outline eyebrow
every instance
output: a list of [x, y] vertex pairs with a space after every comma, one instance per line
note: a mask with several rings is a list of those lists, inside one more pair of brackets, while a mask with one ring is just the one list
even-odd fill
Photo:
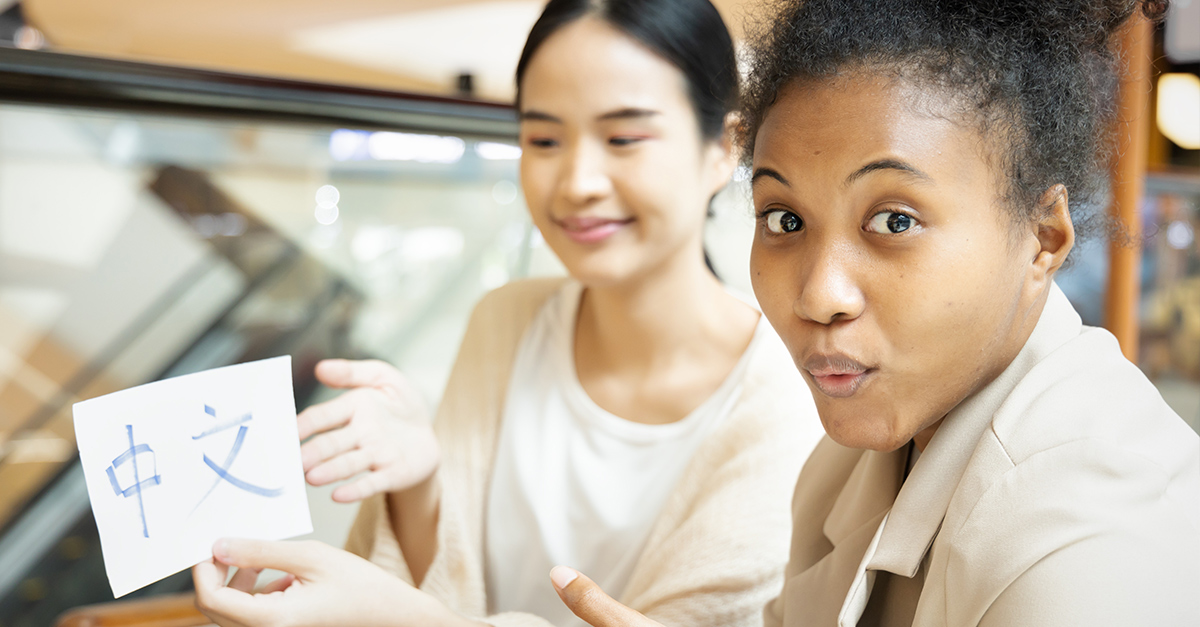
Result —
[[[610, 120], [644, 118], [659, 116], [661, 112], [650, 109], [629, 107], [611, 111], [600, 115], [597, 119], [606, 121]], [[520, 112], [519, 117], [520, 121], [541, 121], [559, 124], [563, 123], [562, 119], [556, 116], [541, 111], [533, 110]]]
[[918, 169], [902, 161], [891, 159], [882, 159], [865, 165], [848, 176], [843, 183], [843, 187], [847, 187], [859, 179], [873, 172], [885, 170], [892, 170], [904, 173], [923, 182], [933, 182], [932, 177]]
[[518, 118], [522, 121], [542, 121], [561, 124], [562, 120], [557, 117], [544, 112], [533, 110], [521, 111]]
[[751, 178], [751, 185], [753, 186], [756, 182], [762, 178], [771, 178], [776, 180], [788, 187], [790, 187], [790, 182], [775, 170], [768, 168], [756, 168]]
[[603, 120], [625, 119], [636, 118], [645, 118], [660, 115], [659, 111], [641, 108], [623, 108], [600, 115], [598, 119]]

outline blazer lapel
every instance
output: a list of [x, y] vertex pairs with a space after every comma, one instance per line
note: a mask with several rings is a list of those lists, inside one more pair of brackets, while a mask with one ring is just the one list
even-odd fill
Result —
[[[892, 452], [858, 451], [860, 456], [830, 508], [828, 504], [797, 502], [794, 506], [798, 513], [807, 508], [829, 508], [821, 532], [832, 548], [807, 568], [792, 575], [785, 583], [782, 596], [786, 601], [783, 619], [785, 627], [795, 627], [819, 625], [833, 626], [866, 551], [894, 500], [901, 484], [907, 447]], [[804, 545], [803, 538], [794, 539]]]

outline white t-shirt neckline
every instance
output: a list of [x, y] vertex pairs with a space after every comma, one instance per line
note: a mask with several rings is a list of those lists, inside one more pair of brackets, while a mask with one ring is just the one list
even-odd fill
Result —
[[761, 317], [749, 346], [719, 388], [689, 415], [673, 423], [654, 425], [635, 423], [604, 411], [585, 392], [574, 369], [574, 334], [583, 287], [573, 279], [552, 295], [534, 318], [518, 346], [502, 418], [485, 510], [485, 572], [489, 612], [526, 611], [558, 625], [585, 626], [560, 602], [547, 577], [550, 568], [561, 563], [583, 571], [615, 598], [621, 596], [653, 525], [700, 444], [728, 417], [741, 395], [750, 357], [767, 332]]
[[567, 402], [577, 411], [580, 418], [591, 421], [598, 427], [633, 444], [648, 443], [670, 439], [692, 428], [706, 415], [712, 405], [716, 405], [729, 398], [733, 389], [740, 385], [743, 375], [759, 337], [764, 331], [765, 319], [760, 315], [751, 342], [720, 386], [703, 402], [684, 417], [671, 423], [655, 424], [638, 423], [615, 415], [599, 406], [588, 394], [581, 384], [576, 370], [575, 347], [575, 333], [584, 287], [574, 280], [567, 282], [560, 291], [557, 306], [561, 308], [560, 319], [572, 323], [558, 327], [557, 344], [561, 349], [556, 356], [563, 373], [560, 383]]

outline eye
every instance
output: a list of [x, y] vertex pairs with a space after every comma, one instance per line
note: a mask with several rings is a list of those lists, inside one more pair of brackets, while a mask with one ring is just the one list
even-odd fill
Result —
[[617, 136], [609, 139], [610, 145], [621, 147], [628, 146], [638, 142], [642, 140], [642, 137], [626, 136]]
[[865, 228], [867, 231], [882, 234], [898, 234], [909, 230], [918, 225], [917, 220], [906, 214], [893, 211], [881, 211], [870, 218]]
[[557, 142], [555, 140], [546, 138], [530, 138], [529, 144], [537, 148], [551, 148], [557, 146]]
[[773, 233], [787, 233], [799, 231], [803, 226], [803, 222], [800, 217], [791, 212], [780, 210], [773, 210], [765, 214], [767, 229]]

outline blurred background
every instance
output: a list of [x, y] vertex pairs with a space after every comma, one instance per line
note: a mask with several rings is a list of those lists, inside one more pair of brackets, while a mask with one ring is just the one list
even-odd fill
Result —
[[[162, 0], [0, 0], [0, 627], [51, 625], [70, 608], [111, 600], [75, 449], [70, 407], [80, 400], [169, 376], [281, 354], [292, 354], [298, 408], [331, 397], [311, 376], [315, 362], [329, 356], [385, 358], [410, 374], [432, 405], [437, 403], [472, 305], [485, 291], [512, 279], [563, 272], [528, 219], [518, 182], [512, 75], [524, 38], [541, 9], [542, 0], [209, 0], [203, 3]], [[1123, 209], [1140, 231], [1125, 252], [1091, 244], [1060, 282], [1090, 325], [1109, 325], [1182, 417], [1200, 429], [1200, 13], [1200, 0], [1176, 0], [1167, 22], [1136, 43], [1149, 65], [1125, 87], [1143, 103], [1117, 132], [1130, 143], [1114, 167], [1115, 198], [1132, 191], [1138, 200]], [[719, 273], [733, 288], [750, 294], [747, 265], [752, 219], [743, 171], [717, 199], [707, 244]], [[309, 489], [316, 539], [342, 544], [356, 507], [332, 504], [328, 489]], [[757, 10], [756, 0], [715, 0], [737, 38]], [[188, 591], [191, 577], [185, 572], [135, 594], [143, 597]]]

